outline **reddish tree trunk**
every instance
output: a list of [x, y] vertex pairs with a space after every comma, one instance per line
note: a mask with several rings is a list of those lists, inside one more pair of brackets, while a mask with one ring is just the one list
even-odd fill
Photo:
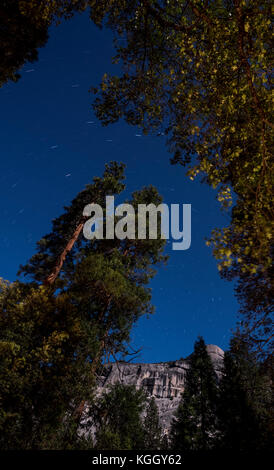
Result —
[[44, 284], [48, 285], [52, 285], [55, 281], [59, 274], [61, 270], [67, 255], [72, 249], [79, 236], [84, 225], [85, 221], [83, 221], [78, 225], [71, 238], [68, 242], [66, 246], [58, 259], [58, 260], [53, 270], [47, 277], [44, 281]]

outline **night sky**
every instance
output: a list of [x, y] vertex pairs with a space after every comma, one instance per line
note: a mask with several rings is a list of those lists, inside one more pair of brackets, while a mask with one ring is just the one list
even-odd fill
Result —
[[155, 185], [167, 204], [192, 203], [192, 245], [188, 251], [171, 251], [171, 243], [166, 247], [170, 258], [168, 264], [160, 268], [152, 283], [155, 314], [149, 318], [143, 317], [132, 332], [132, 346], [143, 349], [137, 361], [156, 362], [177, 359], [191, 354], [196, 337], [201, 334], [207, 343], [212, 343], [227, 348], [232, 329], [235, 325], [238, 306], [233, 293], [233, 284], [220, 279], [215, 261], [205, 241], [213, 228], [228, 225], [229, 215], [222, 213], [214, 191], [205, 184], [189, 181], [182, 167], [170, 165], [164, 137], [143, 136], [140, 130], [121, 122], [103, 129], [92, 111], [93, 94], [88, 93], [89, 87], [98, 85], [104, 73], [117, 71], [117, 66], [110, 64], [113, 53], [111, 31], [97, 29], [84, 13], [51, 29], [49, 42], [40, 52], [38, 62], [25, 65], [21, 72], [22, 77], [18, 83], [10, 83], [0, 89], [1, 113], [0, 147], [1, 163], [0, 186], [1, 190], [0, 209], [1, 220], [0, 243], [1, 277], [13, 281], [20, 263], [24, 263], [34, 254], [36, 241], [51, 230], [51, 220], [62, 212], [62, 208], [95, 176], [101, 176], [106, 162], [113, 160], [126, 162], [126, 194], [149, 184]]

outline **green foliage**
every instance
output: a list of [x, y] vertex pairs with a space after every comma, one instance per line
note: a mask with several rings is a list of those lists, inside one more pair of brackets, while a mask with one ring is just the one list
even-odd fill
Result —
[[[166, 260], [163, 252], [165, 241], [160, 238], [153, 240], [123, 239], [97, 240], [87, 241], [81, 233], [73, 247], [66, 257], [59, 278], [55, 284], [55, 288], [62, 288], [70, 297], [73, 304], [82, 314], [89, 332], [89, 339], [82, 347], [87, 350], [87, 356], [92, 351], [98, 350], [100, 357], [92, 355], [94, 365], [100, 362], [101, 353], [106, 357], [126, 354], [127, 350], [125, 345], [130, 339], [130, 331], [132, 326], [141, 315], [153, 313], [150, 288], [146, 286], [155, 274], [154, 266]], [[86, 204], [95, 202], [105, 208], [105, 196], [117, 194], [124, 189], [123, 178], [124, 165], [111, 162], [106, 168], [103, 178], [95, 178], [94, 183], [90, 185], [73, 200], [71, 206], [65, 209], [65, 213], [53, 221], [53, 231], [38, 242], [38, 253], [34, 255], [26, 266], [21, 267], [21, 271], [39, 281], [43, 280], [49, 275], [76, 227], [83, 220], [82, 211]], [[163, 201], [155, 188], [151, 186], [135, 192], [129, 202], [136, 208], [138, 204], [151, 202], [157, 205]], [[106, 215], [104, 210], [104, 225]], [[136, 216], [136, 226], [139, 220]]]
[[48, 29], [51, 24], [59, 22], [60, 17], [69, 18], [75, 10], [82, 11], [87, 3], [83, 0], [52, 0], [49, 2], [46, 0], [2, 0], [0, 8], [0, 87], [8, 81], [16, 81], [20, 78], [19, 69], [27, 62], [35, 62], [38, 58], [38, 49], [46, 44], [48, 37]]
[[29, 14], [23, 14], [21, 10], [21, 4], [27, 2], [21, 2], [17, 0], [8, 0], [1, 3], [0, 12], [0, 59], [0, 87], [9, 80], [17, 81], [20, 77], [18, 70], [27, 61], [32, 62], [38, 59], [38, 48], [44, 46], [48, 39], [48, 24], [45, 18], [41, 18], [39, 22], [36, 21], [30, 9]]
[[[148, 283], [155, 274], [155, 267], [167, 258], [163, 254], [165, 241], [159, 238], [155, 240], [96, 240], [89, 242], [80, 234], [73, 247], [66, 255], [59, 277], [54, 284], [37, 284], [49, 275], [79, 222], [86, 204], [95, 201], [103, 205], [106, 195], [120, 192], [123, 188], [123, 166], [112, 161], [106, 168], [103, 178], [98, 178], [75, 198], [62, 215], [53, 221], [53, 231], [38, 242], [38, 252], [23, 269], [34, 281], [27, 283], [1, 284], [0, 321], [0, 348], [3, 359], [1, 366], [0, 412], [1, 448], [83, 448], [93, 445], [78, 436], [85, 402], [91, 403], [96, 370], [100, 367], [102, 360], [127, 355], [131, 329], [140, 316], [152, 313], [151, 294]], [[155, 188], [148, 187], [134, 193], [132, 197], [133, 205], [146, 201], [160, 203], [161, 198]]]
[[238, 452], [271, 451], [273, 444], [273, 364], [258, 362], [255, 355], [241, 335], [237, 334], [232, 338], [229, 351], [225, 352], [223, 367], [220, 379], [217, 381], [202, 339], [196, 342], [194, 352], [190, 359], [190, 366], [186, 378], [185, 388], [171, 430], [171, 445], [174, 450], [185, 452], [207, 450], [229, 451]]
[[129, 450], [142, 449], [144, 444], [144, 430], [141, 417], [141, 414], [145, 406], [146, 396], [142, 390], [137, 390], [133, 385], [123, 385], [118, 383], [110, 387], [99, 400], [97, 406], [97, 419], [96, 448], [102, 450]]
[[220, 384], [218, 407], [218, 413], [220, 436], [219, 446], [225, 450], [229, 450], [251, 452], [263, 450], [271, 450], [271, 444], [273, 447], [273, 429], [271, 432], [271, 421], [273, 417], [273, 398], [271, 378], [266, 374], [262, 364], [256, 362], [254, 356], [246, 343], [239, 338], [235, 337], [231, 342], [231, 346], [229, 351], [225, 353], [223, 374]]
[[172, 424], [171, 435], [171, 445], [174, 450], [184, 452], [202, 450], [209, 450], [214, 447], [216, 436], [216, 416], [217, 394], [217, 378], [215, 374], [211, 360], [207, 352], [203, 338], [199, 338], [194, 345], [194, 353], [190, 356], [189, 367], [186, 374], [185, 388], [176, 415], [176, 417]]
[[[0, 378], [0, 449], [9, 449], [48, 448], [58, 445], [61, 429], [66, 427], [63, 421], [65, 413], [70, 414], [73, 404], [79, 400], [79, 394], [86, 399], [91, 399], [92, 386], [94, 377], [90, 375], [87, 365], [79, 355], [79, 344], [85, 335], [80, 315], [69, 301], [67, 295], [63, 294], [56, 297], [44, 287], [16, 282], [12, 284], [2, 281], [0, 292], [0, 349], [1, 355]], [[83, 375], [89, 387], [81, 388]]]
[[[231, 224], [223, 229], [214, 230], [210, 242], [222, 276], [229, 279], [235, 278], [239, 281], [236, 293], [242, 305], [243, 328], [261, 352], [271, 350], [272, 336], [269, 326], [270, 313], [273, 309], [273, 289], [270, 284], [274, 273], [271, 267], [273, 220], [273, 161], [271, 152], [273, 137], [271, 83], [271, 2], [267, 0], [238, 0], [234, 2], [221, 1], [204, 3], [200, 0], [184, 1], [172, 0], [165, 2], [146, 0], [142, 2], [118, 0], [111, 2], [103, 0], [88, 2], [91, 6], [91, 18], [96, 24], [111, 27], [114, 32], [117, 54], [114, 61], [121, 62], [123, 72], [122, 76], [104, 76], [100, 87], [92, 90], [98, 95], [95, 101], [95, 112], [104, 125], [115, 122], [122, 117], [130, 124], [141, 126], [145, 134], [149, 131], [166, 135], [169, 148], [173, 155], [172, 162], [187, 166], [187, 174], [193, 179], [198, 175], [214, 188], [218, 188], [218, 198], [225, 210], [232, 205], [232, 195], [235, 200], [231, 215]], [[254, 289], [261, 291], [259, 295], [252, 295]]]
[[154, 397], [149, 399], [146, 410], [146, 415], [144, 421], [144, 448], [150, 450], [158, 450], [162, 448], [163, 441], [162, 432], [161, 426], [160, 426], [158, 409]]
[[[26, 266], [21, 266], [19, 274], [23, 273], [28, 276], [37, 281], [44, 281], [54, 268], [59, 256], [63, 251], [78, 225], [86, 219], [82, 214], [85, 206], [91, 203], [96, 203], [104, 207], [105, 205], [105, 197], [108, 195], [118, 195], [125, 187], [123, 183], [125, 165], [112, 162], [105, 165], [104, 177], [94, 177], [93, 184], [89, 184], [74, 198], [69, 207], [64, 207], [64, 213], [52, 221], [52, 232], [44, 236], [37, 244], [37, 252], [29, 261]], [[89, 244], [81, 232], [76, 243], [67, 255], [59, 277], [63, 277], [74, 272], [75, 258], [79, 253], [80, 249], [84, 249], [85, 245]], [[107, 242], [103, 242], [103, 247], [106, 243]]]
[[48, 26], [89, 7], [91, 20], [100, 27], [105, 26], [112, 28], [117, 53], [113, 62], [121, 62], [123, 74], [113, 76], [103, 75], [101, 87], [91, 89], [99, 95], [95, 101], [95, 112], [104, 125], [124, 119], [131, 124], [140, 126], [145, 134], [150, 131], [166, 135], [169, 148], [173, 155], [172, 162], [186, 166], [188, 175], [192, 179], [199, 175], [214, 188], [218, 188], [218, 199], [225, 210], [231, 208], [231, 222], [228, 227], [214, 230], [208, 242], [212, 247], [221, 275], [227, 279], [237, 278], [236, 293], [241, 305], [241, 327], [259, 353], [267, 355], [273, 346], [273, 336], [270, 321], [273, 310], [273, 269], [271, 261], [273, 253], [273, 208], [272, 204], [273, 184], [273, 161], [271, 152], [273, 140], [271, 82], [271, 0], [237, 0], [233, 3], [224, 0], [206, 3], [199, 0], [186, 1], [170, 0], [166, 2], [156, 0], [132, 1], [116, 0], [56, 0], [51, 2], [34, 0], [28, 1], [2, 1], [0, 13], [1, 28], [0, 71], [0, 85], [10, 79], [17, 80], [19, 67], [26, 61], [37, 59], [37, 48], [46, 43]]

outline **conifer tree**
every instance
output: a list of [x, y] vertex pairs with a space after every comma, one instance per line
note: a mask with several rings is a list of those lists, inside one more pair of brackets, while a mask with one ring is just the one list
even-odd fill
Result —
[[217, 409], [220, 433], [220, 447], [226, 450], [242, 451], [269, 450], [273, 444], [273, 435], [271, 436], [270, 424], [271, 414], [273, 411], [271, 387], [272, 387], [270, 378], [264, 372], [261, 364], [256, 361], [254, 356], [245, 342], [240, 337], [236, 336], [231, 341], [230, 350], [225, 352], [223, 372], [220, 384], [218, 407]]
[[[78, 229], [83, 223], [83, 209], [87, 204], [95, 201], [105, 207], [105, 196], [119, 193], [123, 188], [123, 165], [112, 163], [107, 165], [103, 178], [98, 178], [75, 198], [62, 215], [53, 221], [53, 231], [38, 243], [38, 252], [22, 270], [31, 277], [32, 283], [16, 283], [11, 286], [4, 285], [1, 292], [1, 318], [0, 347], [6, 356], [1, 372], [3, 386], [0, 391], [1, 412], [0, 417], [0, 427], [11, 430], [4, 435], [3, 447], [10, 447], [14, 429], [18, 430], [17, 448], [49, 447], [63, 443], [71, 449], [77, 440], [77, 431], [86, 403], [90, 401], [97, 370], [103, 360], [127, 354], [131, 328], [141, 315], [153, 313], [149, 281], [155, 274], [155, 267], [166, 259], [163, 253], [165, 241], [160, 238], [143, 240], [134, 239], [86, 240]], [[156, 189], [150, 186], [134, 193], [131, 201], [135, 208], [140, 203], [161, 203], [161, 198]], [[48, 436], [58, 436], [59, 444], [52, 442]], [[43, 282], [51, 277], [53, 273], [53, 282]]]
[[165, 433], [162, 438], [161, 446], [161, 450], [170, 450], [170, 445], [169, 438], [167, 433]]
[[102, 450], [117, 450], [121, 449], [126, 450], [142, 449], [144, 445], [144, 429], [141, 415], [145, 406], [146, 396], [142, 390], [136, 390], [135, 386], [117, 383], [111, 386], [103, 395], [99, 400], [97, 406], [97, 421], [96, 444], [96, 448]]
[[154, 397], [149, 399], [147, 406], [144, 422], [144, 445], [146, 449], [157, 450], [161, 449], [162, 443], [162, 429], [160, 425], [158, 408], [157, 407], [156, 402]]
[[79, 252], [87, 243], [82, 231], [84, 224], [89, 217], [83, 216], [83, 209], [88, 204], [94, 203], [99, 204], [103, 209], [105, 206], [105, 197], [109, 195], [117, 195], [121, 193], [125, 187], [123, 183], [125, 165], [115, 162], [111, 162], [105, 165], [105, 170], [102, 177], [93, 177], [93, 184], [88, 184], [73, 200], [70, 205], [64, 208], [64, 213], [52, 221], [52, 232], [44, 236], [41, 240], [37, 242], [37, 253], [32, 256], [28, 263], [24, 266], [20, 266], [19, 274], [23, 273], [24, 275], [33, 280], [47, 284], [53, 284], [58, 277], [62, 279], [68, 272], [72, 273], [75, 263], [75, 257]]
[[216, 421], [217, 389], [217, 378], [210, 358], [207, 352], [204, 340], [200, 337], [195, 343], [194, 347], [194, 351], [189, 360], [189, 368], [187, 371], [184, 391], [171, 429], [171, 444], [174, 449], [180, 451], [185, 451], [208, 450], [213, 448], [217, 432]]

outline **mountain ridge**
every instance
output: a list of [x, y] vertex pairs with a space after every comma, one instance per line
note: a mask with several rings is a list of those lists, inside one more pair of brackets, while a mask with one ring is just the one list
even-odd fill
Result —
[[[118, 362], [107, 364], [104, 368], [103, 374], [98, 377], [98, 395], [104, 392], [108, 386], [118, 382], [127, 385], [135, 385], [137, 389], [143, 388], [149, 397], [154, 397], [159, 411], [160, 420], [164, 433], [168, 433], [174, 413], [177, 408], [182, 394], [184, 390], [185, 377], [191, 355], [186, 358], [173, 361], [154, 363], [136, 363]], [[207, 351], [212, 361], [214, 369], [219, 379], [223, 363], [224, 351], [216, 345], [210, 344], [207, 347]]]

